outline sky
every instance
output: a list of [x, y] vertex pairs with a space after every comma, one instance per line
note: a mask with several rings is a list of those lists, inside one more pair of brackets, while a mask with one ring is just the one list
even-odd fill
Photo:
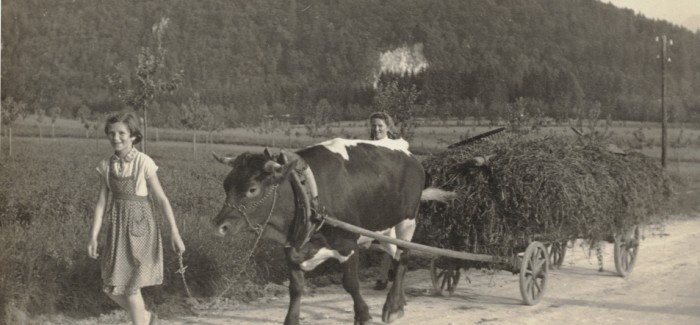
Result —
[[631, 9], [638, 13], [640, 13], [648, 18], [666, 20], [675, 24], [683, 26], [694, 32], [700, 29], [700, 0], [601, 0], [601, 2], [608, 2], [618, 7]]

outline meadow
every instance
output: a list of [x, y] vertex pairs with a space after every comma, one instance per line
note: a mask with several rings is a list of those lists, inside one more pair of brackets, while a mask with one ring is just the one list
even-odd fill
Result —
[[[4, 320], [19, 312], [32, 315], [59, 313], [76, 316], [97, 315], [116, 308], [100, 291], [99, 262], [88, 258], [85, 249], [100, 181], [94, 168], [100, 160], [111, 155], [111, 148], [98, 127], [87, 135], [81, 125], [69, 120], [60, 121], [55, 138], [50, 137], [47, 124], [40, 139], [37, 127], [26, 120], [14, 127], [13, 154], [8, 156], [6, 135], [2, 140], [3, 157], [0, 161], [0, 248], [0, 319]], [[193, 152], [190, 131], [163, 129], [149, 143], [149, 154], [159, 166], [158, 174], [173, 207], [187, 250], [184, 257], [187, 283], [194, 296], [203, 299], [217, 298], [250, 299], [264, 294], [270, 283], [282, 283], [286, 274], [279, 246], [265, 241], [250, 262], [245, 261], [254, 238], [252, 234], [222, 238], [214, 236], [210, 221], [222, 205], [224, 197], [222, 182], [229, 169], [211, 158], [211, 152], [230, 154], [261, 150], [263, 146], [278, 148], [298, 148], [336, 136], [366, 138], [367, 125], [361, 121], [330, 124], [325, 138], [309, 138], [302, 126], [290, 126], [225, 130], [214, 134], [212, 143], [200, 144]], [[676, 144], [669, 152], [668, 172], [680, 183], [678, 213], [693, 214], [700, 210], [700, 131], [687, 126], [670, 130], [668, 139]], [[425, 155], [445, 149], [446, 145], [493, 128], [485, 125], [466, 125], [453, 121], [446, 123], [434, 121], [418, 128], [411, 144], [413, 151]], [[609, 140], [625, 150], [636, 149], [654, 157], [660, 156], [658, 124], [617, 123], [605, 131]], [[148, 305], [158, 308], [172, 308], [174, 301], [183, 302], [186, 292], [177, 270], [179, 266], [177, 256], [171, 251], [166, 230], [163, 238], [165, 245], [165, 285], [144, 290]], [[576, 136], [568, 126], [551, 126], [532, 132], [529, 136]], [[180, 310], [159, 310], [164, 315], [184, 312]], [[165, 226], [162, 215], [155, 209], [161, 225]]]

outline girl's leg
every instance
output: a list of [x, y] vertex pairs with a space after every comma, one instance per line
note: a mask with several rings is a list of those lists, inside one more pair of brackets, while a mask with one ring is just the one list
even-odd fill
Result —
[[131, 295], [127, 296], [126, 299], [129, 307], [130, 313], [131, 318], [134, 325], [147, 325], [150, 320], [151, 314], [146, 311], [144, 301], [140, 290], [138, 293]]
[[129, 307], [126, 297], [127, 296], [121, 295], [114, 295], [110, 293], [107, 293], [108, 297], [118, 304], [118, 305], [128, 313], [130, 314], [131, 313]]

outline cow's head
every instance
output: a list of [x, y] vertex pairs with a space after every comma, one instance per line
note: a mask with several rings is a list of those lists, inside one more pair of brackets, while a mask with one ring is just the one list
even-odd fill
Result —
[[212, 221], [217, 230], [217, 234], [223, 236], [229, 233], [236, 234], [243, 228], [253, 231], [262, 231], [269, 218], [272, 214], [275, 207], [273, 203], [277, 200], [277, 190], [279, 185], [286, 180], [290, 172], [296, 164], [296, 160], [285, 163], [281, 154], [276, 161], [266, 148], [262, 154], [255, 154], [247, 152], [234, 158], [230, 157], [223, 157], [213, 154], [216, 160], [233, 168], [223, 182], [226, 197], [224, 205], [218, 214]]

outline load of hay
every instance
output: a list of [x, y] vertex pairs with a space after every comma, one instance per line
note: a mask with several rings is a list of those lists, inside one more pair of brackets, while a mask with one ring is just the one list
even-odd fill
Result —
[[[531, 240], [550, 242], [580, 238], [592, 240], [610, 240], [614, 234], [621, 234], [635, 226], [661, 223], [666, 216], [659, 213], [673, 192], [671, 180], [656, 161], [639, 153], [612, 153], [605, 144], [593, 141], [571, 140], [550, 137], [539, 139], [511, 138], [497, 142], [484, 141], [448, 150], [427, 158], [423, 163], [433, 186], [458, 192], [458, 198], [450, 203], [431, 203], [422, 205], [415, 241], [432, 246], [468, 252], [507, 257], [522, 251]], [[464, 163], [477, 156], [492, 156], [486, 165], [477, 168]]]

